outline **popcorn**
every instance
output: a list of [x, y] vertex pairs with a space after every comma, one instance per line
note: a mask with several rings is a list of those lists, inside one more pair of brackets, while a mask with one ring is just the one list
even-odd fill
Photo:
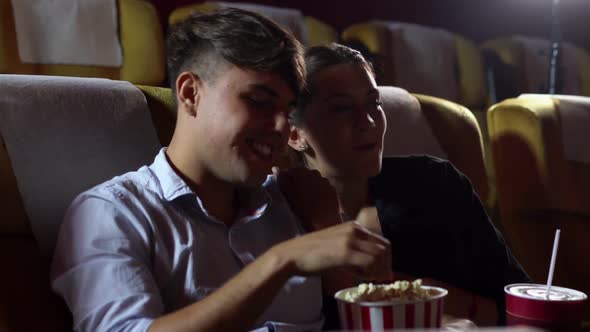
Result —
[[371, 283], [365, 284], [367, 283], [360, 284], [356, 289], [345, 294], [345, 300], [352, 303], [359, 302], [402, 301], [424, 300], [439, 294], [437, 290], [422, 287], [422, 279], [416, 279], [415, 281], [411, 282], [404, 280], [385, 285], [375, 285]]

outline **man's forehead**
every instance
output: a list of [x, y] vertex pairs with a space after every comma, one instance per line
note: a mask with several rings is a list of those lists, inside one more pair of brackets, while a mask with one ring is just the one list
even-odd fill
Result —
[[295, 95], [288, 83], [281, 75], [275, 72], [260, 71], [249, 69], [243, 69], [236, 66], [226, 72], [228, 74], [227, 79], [234, 80], [234, 84], [243, 89], [257, 90], [258, 91], [268, 93], [276, 97], [294, 99]]

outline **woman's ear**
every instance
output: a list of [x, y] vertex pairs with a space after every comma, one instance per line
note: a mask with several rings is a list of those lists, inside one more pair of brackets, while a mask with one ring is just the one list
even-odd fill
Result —
[[200, 99], [201, 85], [202, 82], [198, 76], [191, 72], [185, 71], [180, 74], [176, 80], [177, 102], [179, 112], [184, 112], [190, 116], [195, 117], [198, 103]]
[[295, 126], [291, 126], [289, 137], [289, 141], [288, 143], [290, 147], [297, 151], [302, 152], [308, 149], [309, 147], [305, 138], [304, 137], [304, 133], [302, 129]]

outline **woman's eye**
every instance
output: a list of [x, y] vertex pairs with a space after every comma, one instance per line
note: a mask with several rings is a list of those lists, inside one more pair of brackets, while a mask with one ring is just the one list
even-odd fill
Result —
[[333, 109], [332, 110], [337, 113], [342, 113], [351, 112], [353, 111], [353, 107], [347, 106], [335, 106], [331, 108]]
[[381, 107], [383, 104], [381, 100], [378, 99], [374, 101], [373, 104], [376, 108]]

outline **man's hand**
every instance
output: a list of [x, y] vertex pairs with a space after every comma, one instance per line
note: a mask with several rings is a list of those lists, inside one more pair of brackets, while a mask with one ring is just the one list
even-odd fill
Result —
[[356, 221], [362, 225], [366, 228], [377, 234], [382, 235], [382, 231], [376, 207], [365, 207], [360, 210], [357, 216]]
[[331, 270], [342, 268], [348, 269], [359, 278], [366, 280], [375, 280], [380, 279], [391, 272], [390, 244], [388, 240], [373, 232], [356, 222], [347, 222], [305, 235], [279, 244], [271, 249], [276, 254], [288, 260], [292, 275], [306, 275], [317, 274]]
[[337, 196], [335, 191], [327, 179], [323, 178], [319, 172], [315, 170], [310, 170], [300, 167], [283, 170], [273, 167], [273, 173], [277, 179], [278, 184], [283, 194], [287, 200], [292, 210], [301, 221], [307, 231], [314, 231], [323, 229], [340, 223], [339, 208]]

